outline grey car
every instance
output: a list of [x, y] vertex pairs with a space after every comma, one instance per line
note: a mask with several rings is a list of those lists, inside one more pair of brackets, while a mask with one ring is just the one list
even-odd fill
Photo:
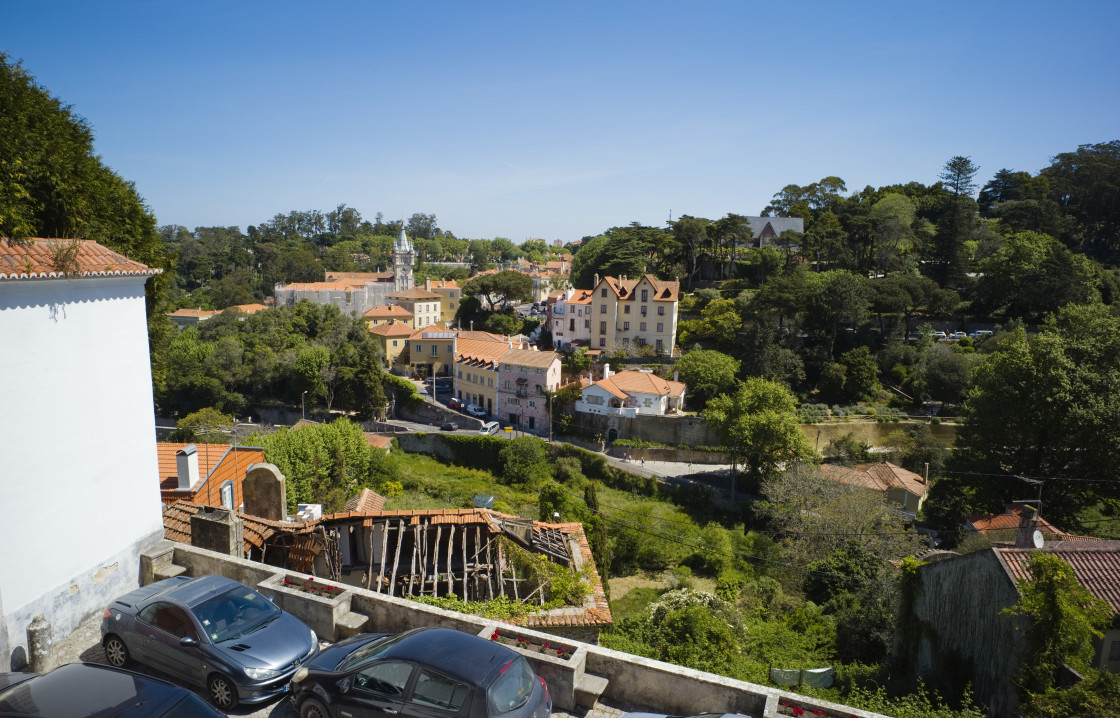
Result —
[[178, 577], [155, 582], [120, 597], [105, 610], [101, 627], [102, 641], [109, 663], [122, 668], [131, 660], [153, 667], [184, 683], [205, 687], [213, 704], [226, 712], [240, 703], [256, 704], [286, 693], [292, 674], [318, 652], [318, 638], [305, 623], [275, 606], [261, 594], [236, 581], [218, 576], [204, 576], [196, 578]]

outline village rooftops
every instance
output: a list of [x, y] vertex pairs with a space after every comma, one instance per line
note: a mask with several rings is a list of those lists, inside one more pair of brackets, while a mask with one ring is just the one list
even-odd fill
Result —
[[325, 277], [328, 282], [347, 281], [352, 281], [364, 283], [373, 282], [392, 282], [394, 278], [393, 272], [326, 272]]
[[121, 276], [151, 276], [161, 273], [163, 269], [153, 268], [128, 258], [92, 240], [74, 239], [53, 239], [33, 238], [18, 242], [3, 237], [0, 241], [0, 280], [34, 280], [64, 278], [79, 278]]
[[601, 387], [620, 399], [624, 399], [633, 394], [643, 394], [661, 396], [680, 397], [687, 388], [684, 383], [665, 380], [650, 372], [630, 371], [623, 371], [612, 375], [593, 384]]
[[[1068, 541], [1046, 542], [1041, 551], [1059, 557], [1071, 566], [1077, 582], [1097, 598], [1107, 602], [1114, 616], [1120, 613], [1120, 541], [1111, 540], [1107, 541]], [[1032, 580], [1028, 565], [1032, 554], [1040, 550], [1035, 548], [993, 547], [996, 554], [1012, 578], [1018, 580]]]
[[[1023, 503], [1012, 503], [1007, 505], [1005, 512], [1001, 514], [979, 515], [970, 516], [968, 520], [969, 527], [978, 532], [987, 535], [994, 533], [1012, 533], [1019, 530], [1022, 520], [1021, 516], [1023, 509], [1028, 505]], [[1034, 527], [1043, 533], [1044, 537], [1048, 537], [1053, 540], [1088, 540], [1081, 537], [1076, 537], [1054, 526], [1039, 516], [1035, 521]]]
[[630, 301], [636, 297], [636, 288], [644, 278], [654, 288], [650, 300], [657, 301], [677, 302], [679, 298], [680, 283], [676, 281], [665, 281], [656, 279], [653, 275], [647, 274], [641, 279], [606, 277], [603, 280], [617, 296], [619, 300]]
[[920, 475], [888, 462], [873, 462], [846, 467], [832, 464], [823, 464], [821, 468], [822, 478], [877, 491], [885, 491], [891, 488], [902, 488], [918, 497], [926, 494], [927, 486]]
[[442, 299], [440, 295], [422, 288], [414, 288], [402, 290], [390, 293], [386, 295], [387, 298], [409, 300], [413, 301], [426, 300], [437, 300]]
[[503, 353], [499, 359], [499, 364], [547, 369], [558, 359], [558, 355], [551, 351], [540, 351], [533, 349], [524, 349], [516, 348]]
[[414, 314], [405, 308], [398, 305], [381, 305], [375, 306], [368, 310], [363, 314], [363, 318], [380, 320], [383, 319], [392, 319], [409, 320], [413, 319]]
[[369, 333], [377, 336], [394, 337], [401, 336], [406, 337], [410, 337], [416, 332], [413, 328], [405, 324], [397, 322], [395, 319], [391, 321], [369, 327]]

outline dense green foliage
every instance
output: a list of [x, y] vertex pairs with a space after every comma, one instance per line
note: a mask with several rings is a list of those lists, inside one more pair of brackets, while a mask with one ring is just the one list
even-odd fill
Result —
[[303, 302], [290, 307], [281, 307], [246, 317], [230, 310], [175, 335], [165, 352], [169, 373], [166, 386], [155, 396], [161, 411], [186, 413], [210, 406], [229, 414], [242, 415], [257, 406], [273, 403], [310, 407], [323, 404], [328, 410], [336, 405], [356, 413], [359, 418], [368, 418], [380, 412], [386, 404], [380, 349], [361, 320], [343, 315], [336, 307]]
[[289, 513], [294, 513], [299, 503], [321, 503], [326, 514], [340, 510], [349, 497], [366, 487], [378, 491], [384, 483], [398, 479], [393, 464], [383, 452], [374, 449], [368, 444], [361, 426], [343, 418], [328, 424], [309, 425], [296, 429], [283, 428], [277, 432], [259, 438], [267, 461], [276, 465], [284, 475]]

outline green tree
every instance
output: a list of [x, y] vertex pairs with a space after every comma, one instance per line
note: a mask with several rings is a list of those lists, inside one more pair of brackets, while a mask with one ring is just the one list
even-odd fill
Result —
[[1022, 685], [1035, 693], [1056, 685], [1060, 667], [1064, 662], [1079, 671], [1091, 668], [1094, 651], [1093, 641], [1101, 637], [1110, 617], [1111, 610], [1107, 603], [1079, 584], [1071, 566], [1058, 556], [1041, 552], [1032, 552], [1028, 563], [1031, 579], [1019, 579], [1020, 599], [1014, 606], [1004, 610], [1004, 614], [1024, 617], [1027, 621], [1025, 632], [1031, 649], [1024, 654], [1021, 670]]
[[878, 380], [878, 370], [876, 362], [869, 349], [865, 346], [860, 346], [842, 355], [840, 360], [845, 369], [844, 388], [845, 395], [860, 401], [872, 401], [882, 389]]
[[1101, 306], [1082, 307], [1069, 304], [1045, 324], [1039, 334], [1030, 338], [1022, 329], [1010, 334], [972, 372], [972, 386], [961, 410], [963, 420], [953, 454], [957, 468], [975, 473], [972, 484], [977, 490], [977, 511], [999, 510], [1013, 492], [1021, 492], [1022, 484], [1012, 476], [1058, 478], [1046, 481], [1042, 491], [1049, 518], [1068, 529], [1077, 525], [1078, 512], [1102, 499], [1116, 498], [1120, 493], [1114, 483], [1059, 480], [1112, 477], [1120, 472], [1120, 435], [1115, 429], [1120, 420], [1120, 320]]
[[939, 176], [950, 194], [939, 222], [936, 238], [937, 279], [942, 286], [956, 286], [963, 280], [966, 260], [965, 243], [972, 238], [975, 229], [977, 209], [971, 194], [977, 189], [974, 179], [979, 169], [968, 157], [956, 156], [948, 161]]
[[733, 464], [741, 463], [746, 467], [749, 484], [752, 488], [758, 487], [762, 480], [773, 475], [781, 464], [812, 457], [814, 452], [799, 428], [796, 412], [798, 405], [797, 400], [787, 388], [773, 381], [752, 377], [740, 385], [737, 391], [710, 399], [703, 417], [731, 451]]
[[299, 503], [321, 503], [326, 513], [339, 511], [349, 497], [364, 487], [375, 489], [384, 482], [397, 480], [396, 470], [383, 452], [375, 451], [366, 440], [361, 426], [342, 418], [328, 424], [309, 425], [293, 430], [286, 427], [275, 433], [260, 437], [267, 461], [276, 465], [285, 476], [288, 511], [294, 513]]
[[551, 467], [548, 459], [547, 444], [536, 437], [522, 436], [509, 441], [500, 451], [499, 458], [502, 468], [502, 476], [506, 483], [530, 486], [534, 486], [551, 477]]
[[230, 439], [228, 431], [232, 431], [236, 421], [234, 416], [223, 413], [211, 407], [206, 407], [190, 414], [178, 420], [176, 430], [168, 437], [168, 441], [188, 443], [229, 443]]
[[711, 398], [734, 391], [736, 384], [736, 376], [740, 367], [740, 362], [720, 352], [712, 350], [695, 350], [687, 353], [678, 360], [674, 367], [679, 373], [680, 380], [686, 384], [689, 407], [698, 411], [703, 409]]
[[494, 274], [483, 275], [470, 280], [462, 288], [463, 297], [476, 297], [483, 301], [490, 311], [500, 308], [506, 308], [513, 302], [531, 300], [533, 288], [532, 278], [525, 274], [512, 270], [507, 270]]

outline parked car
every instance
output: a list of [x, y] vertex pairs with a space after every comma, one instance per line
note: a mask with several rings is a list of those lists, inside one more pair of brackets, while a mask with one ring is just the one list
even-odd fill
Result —
[[993, 335], [993, 331], [989, 330], [977, 330], [970, 333], [968, 336], [975, 340], [989, 337]]
[[501, 430], [500, 424], [496, 421], [491, 421], [483, 424], [483, 425], [478, 432], [481, 435], [491, 435], [496, 434]]
[[360, 634], [327, 647], [293, 675], [291, 697], [302, 718], [329, 718], [333, 716], [399, 714], [403, 718], [429, 718], [436, 715], [453, 715], [465, 718], [549, 718], [552, 702], [545, 681], [535, 674], [526, 659], [506, 645], [447, 628], [425, 627], [398, 634]]
[[946, 340], [947, 336], [945, 332], [941, 331], [934, 331], [929, 333], [929, 336], [935, 341], [942, 341]]
[[455, 431], [459, 429], [458, 425], [452, 422], [446, 422], [441, 425], [440, 429], [443, 431]]
[[192, 691], [160, 679], [123, 669], [101, 664], [73, 663], [61, 666], [46, 674], [26, 673], [0, 673], [0, 715], [51, 718], [91, 718], [109, 716], [129, 718], [220, 718], [224, 715], [210, 707]]
[[466, 406], [465, 410], [469, 415], [480, 418], [486, 416], [487, 414], [486, 410], [479, 406], [474, 404], [470, 404]]
[[187, 684], [205, 687], [213, 704], [226, 712], [240, 703], [255, 704], [283, 695], [295, 670], [318, 652], [318, 637], [304, 622], [280, 609], [261, 594], [239, 582], [219, 576], [179, 577], [155, 582], [119, 597], [105, 609], [101, 626], [102, 642], [110, 664], [123, 668], [131, 660], [156, 668]]
[[948, 335], [947, 340], [950, 341], [960, 341], [960, 340], [968, 337], [968, 334], [962, 331], [956, 331]]
[[463, 403], [459, 398], [453, 397], [448, 400], [448, 406], [452, 409], [458, 410], [463, 407]]

